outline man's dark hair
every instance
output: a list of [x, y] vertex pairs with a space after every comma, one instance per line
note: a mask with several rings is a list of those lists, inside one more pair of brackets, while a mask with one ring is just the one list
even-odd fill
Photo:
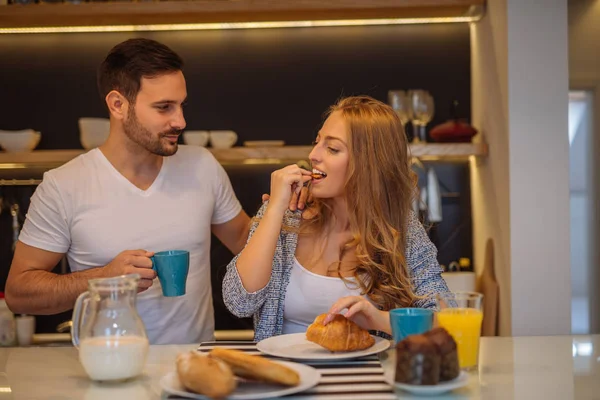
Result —
[[183, 67], [183, 60], [170, 48], [156, 41], [142, 38], [126, 40], [112, 48], [98, 69], [97, 82], [99, 93], [103, 102], [110, 91], [115, 90], [119, 91], [130, 103], [134, 103], [140, 89], [142, 77], [151, 78], [167, 73], [181, 71]]

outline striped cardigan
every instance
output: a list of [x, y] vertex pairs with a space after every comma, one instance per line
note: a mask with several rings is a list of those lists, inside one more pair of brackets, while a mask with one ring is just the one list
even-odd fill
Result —
[[[248, 317], [253, 316], [255, 331], [255, 342], [282, 333], [285, 297], [291, 273], [298, 237], [296, 232], [282, 230], [279, 236], [273, 261], [270, 281], [265, 287], [255, 292], [250, 293], [246, 291], [239, 276], [236, 265], [239, 254], [229, 263], [223, 282], [223, 291], [224, 303], [233, 314], [239, 317]], [[427, 308], [435, 308], [435, 294], [448, 291], [447, 285], [441, 276], [442, 271], [437, 261], [437, 250], [428, 237], [423, 227], [412, 212], [408, 225], [406, 253], [406, 260], [410, 270], [414, 293], [421, 298], [415, 302], [414, 307]], [[284, 217], [283, 224], [294, 228], [300, 227], [301, 217], [301, 211], [286, 211]], [[251, 226], [248, 240], [251, 238], [258, 225], [256, 221]], [[257, 214], [258, 220], [265, 214], [266, 204], [264, 204]]]

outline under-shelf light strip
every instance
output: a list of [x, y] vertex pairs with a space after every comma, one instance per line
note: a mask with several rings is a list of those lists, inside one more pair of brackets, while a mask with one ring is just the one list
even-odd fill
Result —
[[201, 30], [240, 29], [292, 28], [297, 27], [331, 27], [340, 26], [385, 25], [440, 23], [474, 22], [480, 19], [480, 16], [465, 16], [461, 17], [404, 18], [390, 19], [335, 20], [305, 21], [248, 22], [232, 23], [209, 23], [187, 24], [163, 24], [139, 25], [82, 26], [40, 27], [0, 28], [0, 33], [73, 33], [96, 32], [119, 32], [144, 31]]

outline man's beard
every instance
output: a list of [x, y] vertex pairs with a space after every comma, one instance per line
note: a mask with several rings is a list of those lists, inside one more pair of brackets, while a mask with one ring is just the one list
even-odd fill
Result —
[[176, 142], [174, 145], [163, 143], [162, 138], [168, 135], [173, 135], [180, 134], [182, 130], [173, 129], [165, 132], [161, 132], [156, 139], [154, 137], [152, 133], [141, 124], [137, 118], [135, 111], [135, 108], [131, 108], [131, 111], [123, 126], [124, 132], [130, 140], [152, 153], [161, 156], [170, 156], [175, 154], [179, 148]]

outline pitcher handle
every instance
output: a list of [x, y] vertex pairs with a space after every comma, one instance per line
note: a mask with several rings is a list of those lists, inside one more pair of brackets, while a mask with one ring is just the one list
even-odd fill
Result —
[[80, 328], [82, 324], [81, 317], [83, 313], [82, 311], [87, 307], [87, 302], [84, 303], [85, 300], [89, 300], [89, 292], [87, 291], [79, 295], [76, 301], [74, 306], [72, 320], [71, 337], [73, 345], [77, 348], [79, 348], [80, 340]]

